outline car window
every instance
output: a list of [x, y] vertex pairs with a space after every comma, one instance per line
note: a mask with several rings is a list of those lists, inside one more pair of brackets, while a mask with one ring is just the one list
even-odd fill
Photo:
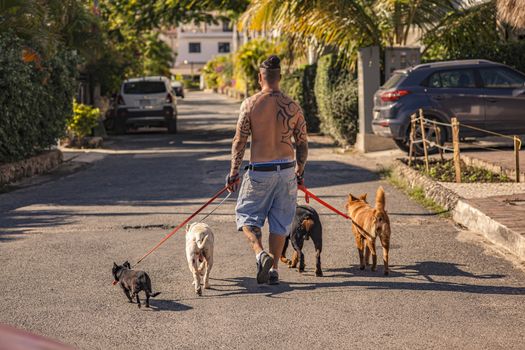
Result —
[[509, 69], [501, 68], [479, 68], [480, 73], [483, 83], [484, 87], [491, 88], [523, 88], [525, 83], [525, 79], [517, 73]]
[[444, 71], [440, 72], [441, 84], [443, 88], [472, 88], [476, 87], [475, 81], [474, 74], [473, 70], [453, 70], [449, 71]]
[[428, 80], [428, 87], [435, 88], [439, 88], [442, 86], [441, 81], [440, 74], [441, 73], [437, 72], [433, 74], [432, 74]]
[[384, 89], [390, 89], [394, 87], [403, 80], [406, 76], [406, 74], [401, 73], [397, 72], [399, 73], [394, 73], [382, 87]]
[[160, 81], [140, 81], [138, 82], [133, 82], [125, 83], [123, 90], [125, 94], [151, 94], [162, 93], [166, 92], [166, 87], [164, 82]]
[[427, 86], [433, 88], [475, 88], [476, 86], [474, 71], [470, 69], [461, 69], [455, 70], [441, 71], [433, 73], [428, 79]]

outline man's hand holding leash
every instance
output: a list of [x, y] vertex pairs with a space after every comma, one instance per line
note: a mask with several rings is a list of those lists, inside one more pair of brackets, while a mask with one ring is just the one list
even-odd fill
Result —
[[230, 175], [230, 174], [226, 176], [226, 182], [225, 186], [227, 187], [228, 192], [232, 193], [237, 191], [239, 186], [240, 180], [239, 174], [237, 173], [238, 174]]

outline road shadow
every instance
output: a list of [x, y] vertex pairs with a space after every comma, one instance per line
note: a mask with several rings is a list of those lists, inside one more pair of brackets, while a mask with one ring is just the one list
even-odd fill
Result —
[[[224, 282], [235, 289], [229, 288], [216, 297], [228, 297], [246, 294], [259, 294], [269, 297], [274, 297], [287, 292], [296, 291], [318, 291], [329, 292], [338, 288], [357, 287], [375, 290], [402, 290], [425, 291], [435, 291], [495, 295], [525, 295], [525, 287], [517, 287], [498, 285], [486, 285], [471, 283], [460, 283], [449, 281], [437, 280], [432, 277], [465, 277], [477, 280], [498, 279], [506, 276], [499, 274], [484, 274], [478, 275], [462, 270], [459, 264], [428, 261], [406, 266], [394, 266], [389, 276], [383, 276], [381, 267], [375, 272], [370, 271], [369, 267], [362, 272], [357, 265], [343, 268], [324, 268], [325, 277], [317, 277], [311, 282], [290, 282], [282, 281], [278, 286], [258, 285], [255, 279], [250, 277], [240, 277], [221, 279], [216, 280]], [[341, 281], [325, 281], [334, 278], [345, 279]], [[404, 280], [400, 281], [396, 278], [402, 278], [418, 281], [416, 282]]]
[[161, 311], [172, 311], [176, 312], [187, 311], [193, 309], [191, 306], [183, 304], [173, 300], [153, 298], [151, 299], [150, 300], [150, 306], [151, 310], [158, 312]]

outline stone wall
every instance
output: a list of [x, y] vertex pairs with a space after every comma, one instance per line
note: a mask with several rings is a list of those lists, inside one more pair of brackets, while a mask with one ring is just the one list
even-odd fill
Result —
[[450, 190], [423, 174], [409, 167], [400, 160], [396, 160], [393, 165], [392, 170], [395, 176], [405, 182], [410, 188], [421, 187], [424, 191], [426, 197], [431, 199], [438, 204], [448, 210], [453, 210], [459, 200], [459, 196], [454, 192]]
[[44, 173], [58, 166], [63, 160], [62, 152], [59, 150], [50, 150], [42, 153], [36, 156], [17, 162], [0, 165], [0, 186], [8, 184], [26, 177], [30, 177], [35, 175]]

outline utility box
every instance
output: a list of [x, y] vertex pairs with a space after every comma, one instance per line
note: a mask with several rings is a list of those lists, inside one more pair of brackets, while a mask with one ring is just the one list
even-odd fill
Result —
[[416, 65], [420, 63], [420, 47], [386, 47], [385, 50], [385, 74], [384, 81], [386, 82], [391, 76], [395, 70], [401, 69]]

